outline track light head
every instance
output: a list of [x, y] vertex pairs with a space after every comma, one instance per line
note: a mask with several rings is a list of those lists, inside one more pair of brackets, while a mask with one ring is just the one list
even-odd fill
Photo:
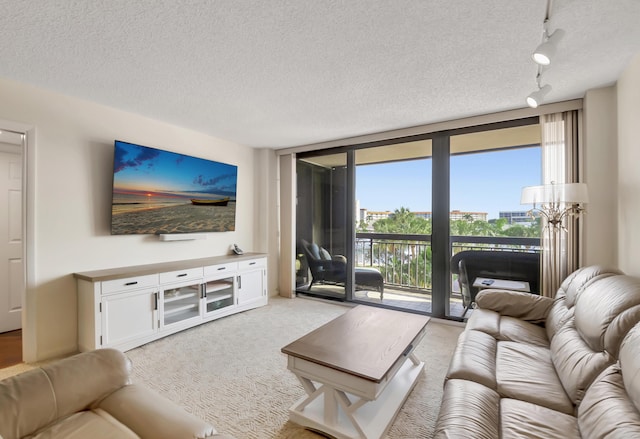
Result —
[[538, 46], [532, 55], [532, 59], [538, 64], [544, 66], [548, 66], [553, 58], [557, 49], [558, 42], [564, 34], [564, 32], [562, 29], [558, 29], [545, 39], [545, 41]]
[[545, 85], [532, 93], [525, 99], [529, 107], [533, 108], [537, 108], [543, 100], [544, 96], [551, 91], [551, 85]]

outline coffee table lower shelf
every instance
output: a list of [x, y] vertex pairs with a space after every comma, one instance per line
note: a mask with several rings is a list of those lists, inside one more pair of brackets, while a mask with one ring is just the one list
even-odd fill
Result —
[[[389, 382], [378, 386], [379, 394], [374, 396], [358, 396], [342, 389], [349, 388], [349, 383], [343, 380], [348, 376], [336, 370], [333, 378], [331, 372], [320, 380], [292, 368], [290, 363], [290, 369], [300, 380], [308, 395], [295, 403], [290, 409], [290, 420], [309, 429], [340, 439], [379, 439], [386, 433], [409, 394], [414, 387], [424, 367], [424, 362], [419, 361], [412, 352], [400, 366]], [[354, 383], [354, 391], [360, 387], [358, 383]]]

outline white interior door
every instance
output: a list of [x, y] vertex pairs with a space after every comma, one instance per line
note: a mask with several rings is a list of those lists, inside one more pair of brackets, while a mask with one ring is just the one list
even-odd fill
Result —
[[24, 287], [23, 229], [22, 210], [22, 146], [0, 142], [0, 333], [15, 330], [21, 328], [22, 300], [22, 294]]

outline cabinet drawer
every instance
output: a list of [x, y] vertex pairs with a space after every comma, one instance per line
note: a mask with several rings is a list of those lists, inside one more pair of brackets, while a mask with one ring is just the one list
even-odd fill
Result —
[[253, 268], [264, 267], [266, 266], [266, 259], [264, 258], [257, 258], [259, 259], [254, 259], [250, 260], [242, 261], [239, 262], [239, 268], [240, 270], [244, 270]]
[[152, 275], [138, 276], [134, 277], [117, 279], [102, 282], [101, 291], [103, 295], [134, 290], [147, 287], [153, 287], [158, 285], [158, 277], [157, 273]]
[[160, 273], [160, 283], [164, 284], [174, 282], [201, 278], [203, 275], [203, 271], [202, 266], [198, 268], [194, 268], [174, 271], [170, 272]]
[[238, 267], [238, 263], [232, 262], [233, 263], [220, 264], [209, 266], [204, 267], [204, 276], [210, 276], [219, 274], [230, 273], [237, 271]]

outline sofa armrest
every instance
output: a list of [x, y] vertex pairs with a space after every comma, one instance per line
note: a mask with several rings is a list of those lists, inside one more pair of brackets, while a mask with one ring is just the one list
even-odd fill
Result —
[[211, 437], [217, 433], [214, 427], [208, 423], [199, 419], [174, 403], [155, 392], [140, 385], [131, 384], [123, 387], [102, 400], [97, 406], [106, 411], [119, 421], [127, 426], [143, 439], [150, 439], [201, 438]]
[[476, 305], [480, 308], [491, 310], [496, 312], [504, 316], [508, 316], [535, 323], [539, 323], [544, 322], [554, 302], [554, 299], [547, 297], [535, 295], [528, 293], [505, 290], [489, 289], [480, 291], [476, 297]]

